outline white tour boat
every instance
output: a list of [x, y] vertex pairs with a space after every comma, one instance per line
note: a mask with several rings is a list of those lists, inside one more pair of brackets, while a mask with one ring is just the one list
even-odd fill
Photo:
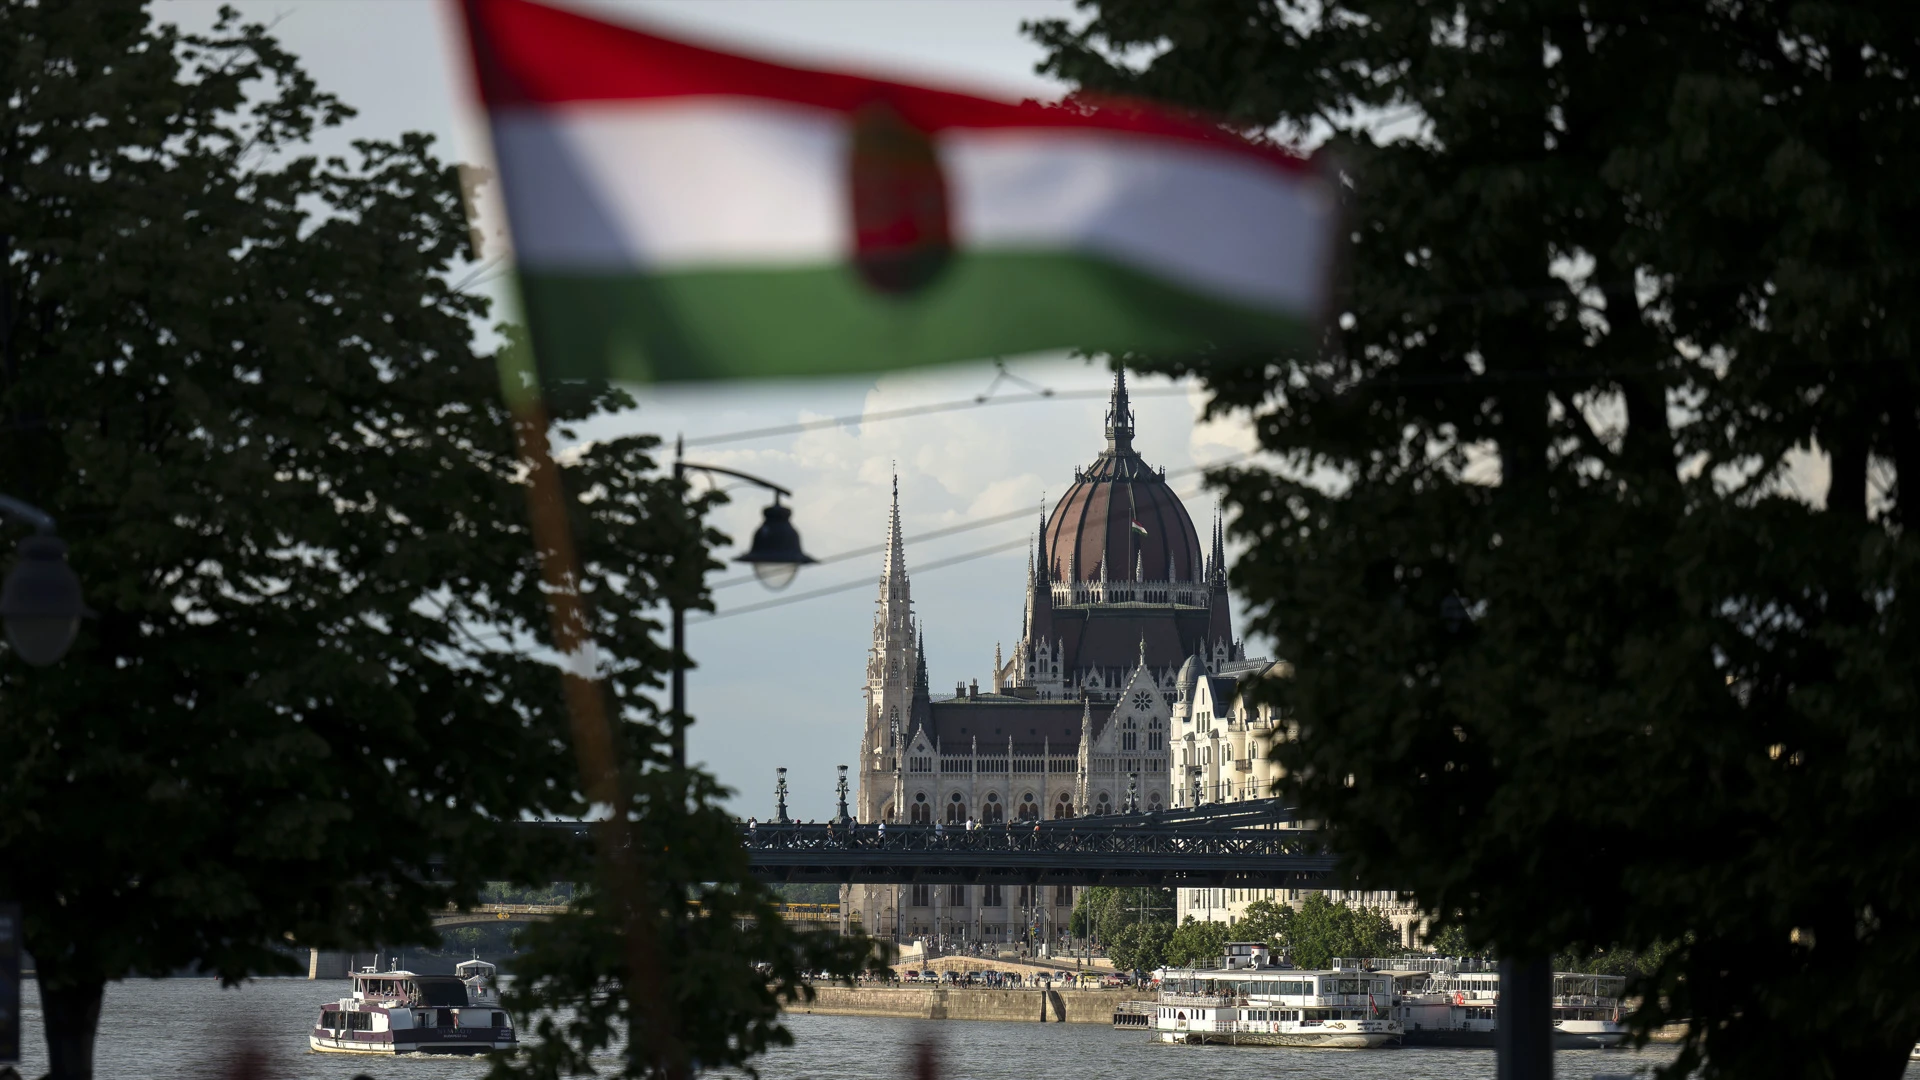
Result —
[[[1393, 1014], [1403, 1027], [1403, 1046], [1494, 1047], [1500, 984], [1497, 971], [1462, 971], [1451, 961], [1424, 961], [1416, 967], [1403, 960], [1383, 959], [1369, 962], [1391, 977], [1394, 987]], [[1624, 977], [1565, 972], [1554, 973], [1552, 1006], [1555, 1049], [1605, 1049], [1620, 1045], [1627, 1033], [1620, 1000]]]
[[1356, 970], [1297, 970], [1272, 966], [1264, 943], [1229, 943], [1223, 970], [1170, 969], [1164, 972], [1152, 1024], [1157, 1040], [1170, 1043], [1347, 1048], [1372, 1048], [1398, 1043], [1402, 1024], [1392, 1016], [1390, 979], [1384, 975]]
[[518, 1047], [515, 1031], [494, 987], [495, 966], [476, 959], [461, 963], [453, 976], [432, 976], [397, 970], [378, 972], [371, 966], [353, 974], [351, 995], [323, 1005], [308, 1040], [313, 1051], [343, 1053], [473, 1055], [497, 1050], [510, 1051]]

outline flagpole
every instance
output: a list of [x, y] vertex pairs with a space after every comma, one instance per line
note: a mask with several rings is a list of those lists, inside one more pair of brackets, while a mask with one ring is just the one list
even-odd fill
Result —
[[[606, 816], [592, 825], [605, 894], [599, 903], [612, 902], [626, 960], [623, 982], [629, 1010], [627, 1057], [646, 1054], [655, 1074], [669, 1080], [688, 1080], [691, 1066], [678, 1037], [678, 1018], [663, 973], [651, 918], [653, 882], [647, 865], [649, 852], [631, 822], [631, 800], [622, 777], [619, 750], [599, 680], [589, 612], [582, 590], [583, 578], [569, 524], [564, 484], [547, 439], [550, 423], [530, 342], [508, 342], [497, 354], [498, 372], [521, 460], [526, 464], [531, 529], [548, 603], [552, 644], [562, 657], [562, 682], [576, 764], [589, 807], [606, 806]], [[479, 100], [484, 73], [498, 67], [493, 42], [486, 34], [474, 0], [451, 0], [458, 8], [470, 48], [472, 85]], [[682, 905], [669, 896], [669, 918], [676, 917]], [[673, 782], [684, 789], [685, 779], [676, 761]]]
[[563, 656], [562, 680], [577, 764], [588, 804], [607, 806], [607, 815], [593, 826], [601, 871], [621, 929], [627, 969], [623, 981], [630, 1007], [628, 1054], [635, 1053], [635, 1032], [645, 1030], [644, 1040], [659, 1073], [672, 1080], [688, 1077], [687, 1062], [677, 1039], [677, 1022], [667, 995], [654, 934], [647, 918], [651, 888], [644, 847], [632, 827], [630, 798], [622, 777], [619, 751], [598, 676], [590, 613], [581, 588], [583, 581], [567, 515], [563, 480], [549, 450], [549, 420], [526, 344], [508, 344], [500, 353], [500, 373], [521, 459], [527, 466], [531, 527], [547, 596], [553, 645]]

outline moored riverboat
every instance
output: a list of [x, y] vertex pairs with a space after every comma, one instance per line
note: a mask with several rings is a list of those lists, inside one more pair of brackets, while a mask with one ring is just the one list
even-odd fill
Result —
[[370, 967], [353, 974], [351, 995], [323, 1005], [309, 1038], [310, 1048], [318, 1052], [394, 1055], [400, 1054], [473, 1055], [496, 1050], [511, 1051], [517, 1047], [517, 1038], [509, 1016], [499, 1003], [492, 965], [476, 959], [459, 965], [454, 976], [422, 975], [400, 970], [380, 972]]
[[1169, 1043], [1365, 1049], [1397, 1044], [1402, 1026], [1392, 1015], [1389, 978], [1359, 970], [1294, 970], [1269, 963], [1266, 946], [1256, 943], [1231, 943], [1222, 970], [1170, 969], [1163, 973], [1153, 1024], [1156, 1039]]
[[[1490, 1048], [1495, 1045], [1500, 982], [1497, 972], [1445, 970], [1433, 972], [1387, 971], [1395, 986], [1393, 1013], [1403, 1027], [1402, 1044], [1409, 1047], [1425, 1046]], [[1620, 1000], [1624, 977], [1559, 971], [1553, 978], [1552, 1010], [1556, 1050], [1613, 1048], [1624, 1040], [1626, 1033]]]

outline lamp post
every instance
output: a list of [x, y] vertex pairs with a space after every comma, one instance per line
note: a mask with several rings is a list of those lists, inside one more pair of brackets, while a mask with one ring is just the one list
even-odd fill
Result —
[[777, 780], [775, 792], [776, 798], [776, 816], [775, 821], [780, 824], [789, 824], [791, 820], [787, 812], [787, 801], [788, 789], [786, 777], [787, 770], [784, 766], [777, 768]]
[[[683, 484], [687, 473], [693, 471], [727, 476], [751, 483], [774, 493], [774, 502], [763, 511], [763, 522], [755, 532], [748, 550], [733, 560], [751, 565], [757, 578], [769, 589], [779, 590], [790, 584], [801, 565], [816, 562], [801, 549], [800, 539], [791, 522], [791, 510], [780, 503], [781, 497], [793, 497], [790, 490], [763, 479], [728, 468], [687, 462], [681, 457], [682, 441], [676, 440], [673, 474], [676, 485]], [[672, 762], [675, 769], [685, 768], [685, 611], [677, 602], [672, 608], [671, 741]]]
[[66, 561], [66, 547], [56, 534], [55, 521], [43, 511], [17, 499], [0, 494], [0, 517], [33, 528], [34, 533], [21, 541], [17, 547], [18, 557], [0, 589], [0, 617], [8, 642], [25, 663], [41, 668], [62, 660], [75, 639], [81, 618], [91, 614], [82, 601], [79, 581]]

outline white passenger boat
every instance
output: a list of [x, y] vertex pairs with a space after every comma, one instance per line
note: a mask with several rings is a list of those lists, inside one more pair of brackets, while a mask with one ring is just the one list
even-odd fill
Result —
[[[1402, 1025], [1404, 1046], [1494, 1047], [1500, 986], [1497, 971], [1461, 971], [1450, 968], [1436, 971], [1386, 971], [1395, 985], [1393, 1012]], [[1627, 1035], [1620, 1000], [1625, 981], [1623, 977], [1562, 972], [1554, 974], [1552, 1007], [1555, 1049], [1604, 1049], [1619, 1045]]]
[[509, 1016], [499, 1002], [494, 966], [475, 959], [458, 965], [455, 976], [432, 976], [397, 970], [378, 972], [371, 966], [353, 974], [351, 995], [322, 1006], [308, 1042], [313, 1051], [341, 1053], [473, 1055], [497, 1050], [510, 1051], [517, 1047], [517, 1038]]
[[1164, 973], [1152, 1025], [1157, 1039], [1170, 1043], [1371, 1049], [1399, 1042], [1402, 1024], [1392, 1016], [1390, 980], [1386, 976], [1355, 970], [1298, 970], [1271, 965], [1264, 943], [1230, 943], [1225, 968], [1215, 970], [1169, 969]]

